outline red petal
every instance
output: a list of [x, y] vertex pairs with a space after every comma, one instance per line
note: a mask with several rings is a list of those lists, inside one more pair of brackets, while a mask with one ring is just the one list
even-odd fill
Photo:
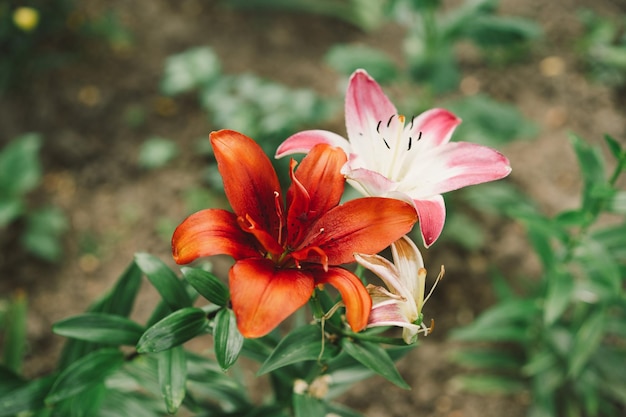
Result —
[[[410, 231], [417, 219], [417, 214], [413, 206], [405, 202], [395, 199], [375, 197], [368, 197], [350, 201], [329, 211], [311, 226], [302, 246], [296, 252], [306, 251], [308, 247], [318, 246], [328, 257], [328, 265], [337, 265], [354, 261], [354, 253], [376, 254]], [[307, 261], [320, 263], [320, 259], [315, 258]], [[294, 258], [298, 259], [298, 253], [293, 253]]]
[[275, 193], [280, 193], [280, 185], [275, 171], [268, 157], [256, 142], [243, 134], [230, 130], [222, 130], [210, 133], [210, 138], [218, 165], [219, 171], [223, 178], [225, 193], [235, 213], [240, 217], [250, 216], [267, 231], [274, 236], [278, 235], [281, 220], [277, 213]]
[[346, 306], [346, 312], [347, 320], [353, 331], [358, 332], [366, 327], [372, 306], [372, 300], [367, 290], [359, 278], [352, 273], [342, 268], [330, 268], [327, 273], [320, 270], [315, 271], [316, 284], [322, 284], [327, 283], [333, 286], [339, 291]]
[[253, 236], [242, 231], [238, 224], [234, 214], [225, 210], [217, 209], [207, 209], [193, 214], [185, 219], [176, 229], [172, 238], [172, 249], [175, 262], [179, 264], [186, 264], [200, 257], [222, 254], [226, 254], [238, 259], [260, 255]]
[[237, 319], [238, 328], [244, 337], [253, 338], [264, 336], [278, 326], [282, 321], [301, 307], [308, 301], [314, 289], [314, 280], [312, 275], [306, 271], [295, 269], [277, 269], [273, 263], [266, 259], [244, 259], [235, 263], [229, 272], [229, 283], [233, 310]]
[[347, 160], [345, 153], [340, 149], [324, 144], [320, 144], [315, 146], [293, 173], [294, 164], [292, 162], [292, 184], [287, 193], [289, 239], [288, 244], [293, 247], [297, 247], [300, 242], [300, 238], [311, 223], [332, 208], [338, 205], [343, 194], [345, 182], [341, 169]]

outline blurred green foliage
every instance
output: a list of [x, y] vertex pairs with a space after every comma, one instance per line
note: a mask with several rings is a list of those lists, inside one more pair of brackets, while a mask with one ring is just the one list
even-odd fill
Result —
[[147, 169], [156, 169], [164, 166], [177, 156], [179, 152], [178, 146], [171, 140], [161, 137], [155, 136], [144, 141], [140, 147], [138, 158], [138, 162], [141, 167]]
[[29, 251], [40, 258], [50, 261], [58, 261], [62, 253], [62, 247], [59, 243], [60, 238], [67, 228], [67, 221], [65, 216], [57, 207], [45, 207], [33, 209], [28, 203], [28, 195], [40, 185], [42, 174], [39, 158], [39, 152], [42, 142], [40, 135], [32, 133], [20, 136], [12, 141], [0, 151], [0, 230], [6, 230], [11, 224], [21, 220], [24, 224], [20, 240], [23, 246]]
[[459, 377], [459, 381], [466, 389], [484, 392], [531, 392], [531, 404], [529, 412], [530, 417], [569, 416], [621, 416], [626, 406], [626, 374], [622, 371], [626, 358], [626, 251], [626, 192], [617, 187], [617, 182], [626, 165], [626, 149], [610, 136], [605, 139], [615, 161], [613, 172], [607, 176], [607, 164], [600, 149], [589, 145], [583, 139], [573, 136], [572, 143], [577, 155], [583, 181], [582, 200], [579, 208], [548, 217], [544, 215], [518, 193], [495, 184], [488, 189], [483, 187], [476, 196], [492, 209], [515, 219], [526, 228], [530, 244], [544, 269], [539, 280], [521, 276], [522, 293], [513, 289], [501, 275], [494, 275], [494, 286], [500, 302], [484, 312], [470, 325], [452, 332], [452, 340], [464, 342], [454, 358], [457, 362], [473, 369], [472, 373]]
[[[300, 128], [322, 122], [334, 114], [338, 107], [338, 103], [331, 99], [324, 99], [311, 90], [305, 89], [292, 89], [281, 84], [264, 79], [252, 74], [241, 74], [235, 75], [222, 73], [220, 60], [210, 47], [196, 47], [172, 56], [167, 59], [161, 85], [162, 94], [171, 96], [192, 92], [197, 94], [201, 107], [207, 112], [215, 129], [227, 128], [242, 132], [256, 140], [269, 155], [273, 155], [279, 144], [291, 134]], [[279, 175], [287, 178], [289, 161], [286, 159], [277, 161]], [[221, 180], [217, 178], [208, 178], [211, 185], [220, 188]]]
[[585, 28], [583, 35], [578, 41], [579, 51], [591, 76], [595, 79], [608, 85], [617, 87], [626, 85], [626, 16], [622, 15], [607, 17], [601, 16], [590, 10], [581, 10], [578, 15]]
[[380, 26], [384, 21], [385, 12], [391, 2], [390, 0], [228, 0], [221, 2], [226, 6], [244, 9], [261, 10], [284, 10], [304, 13], [325, 15], [351, 24], [363, 30], [372, 30]]

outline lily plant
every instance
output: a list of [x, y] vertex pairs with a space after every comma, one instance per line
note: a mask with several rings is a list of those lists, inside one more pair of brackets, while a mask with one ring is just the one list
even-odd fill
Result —
[[257, 143], [243, 134], [228, 129], [211, 133], [210, 138], [232, 212], [222, 209], [206, 209], [191, 215], [178, 226], [172, 238], [173, 257], [178, 264], [187, 264], [201, 257], [223, 254], [232, 256], [236, 261], [228, 273], [232, 306], [240, 332], [245, 337], [252, 338], [264, 336], [307, 302], [318, 285], [329, 284], [339, 290], [346, 308], [347, 321], [354, 332], [366, 328], [372, 304], [370, 295], [358, 277], [340, 265], [355, 261], [354, 253], [374, 254], [384, 249], [411, 230], [418, 217], [413, 206], [401, 200], [378, 197], [364, 197], [339, 205], [346, 181], [340, 170], [347, 160], [343, 151], [326, 144], [313, 146], [296, 171], [296, 162], [291, 160], [291, 182], [284, 204], [278, 178], [269, 159]]
[[279, 158], [287, 155], [310, 152], [315, 146], [322, 143], [341, 148], [347, 156], [347, 161], [341, 169], [350, 184], [363, 195], [390, 197], [410, 202], [415, 208], [419, 217], [419, 226], [424, 244], [427, 248], [438, 239], [444, 227], [446, 212], [442, 194], [467, 186], [505, 178], [511, 171], [508, 159], [496, 150], [485, 146], [466, 142], [451, 142], [452, 135], [461, 120], [449, 111], [438, 108], [429, 110], [415, 117], [408, 118], [398, 112], [380, 86], [365, 70], [359, 69], [350, 78], [345, 100], [345, 116], [347, 139], [333, 132], [322, 130], [309, 130], [296, 133], [285, 140], [278, 148], [275, 156]]
[[428, 295], [425, 298], [425, 287], [427, 271], [424, 267], [423, 257], [413, 241], [406, 236], [391, 244], [392, 262], [379, 255], [355, 254], [355, 258], [359, 264], [376, 274], [385, 284], [387, 288], [370, 284], [366, 287], [373, 300], [373, 304], [369, 319], [368, 327], [382, 327], [395, 326], [403, 328], [403, 339], [407, 345], [415, 343], [420, 332], [427, 336], [433, 329], [426, 326], [423, 322], [422, 308], [437, 284], [443, 275], [443, 267]]

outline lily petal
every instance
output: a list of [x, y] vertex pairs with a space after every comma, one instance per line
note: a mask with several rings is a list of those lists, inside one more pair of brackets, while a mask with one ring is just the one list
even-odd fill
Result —
[[[410, 231], [417, 219], [417, 214], [413, 206], [400, 200], [376, 197], [367, 197], [349, 201], [328, 211], [311, 226], [307, 235], [303, 240], [304, 246], [297, 249], [292, 255], [298, 260], [296, 252], [306, 251], [308, 247], [319, 247], [327, 256], [329, 265], [337, 265], [354, 261], [354, 253], [377, 253], [384, 249], [396, 240]], [[320, 260], [311, 260], [315, 262]]]
[[418, 279], [420, 269], [424, 269], [424, 262], [421, 254], [414, 242], [406, 236], [404, 236], [391, 244], [391, 248], [394, 264], [398, 271], [398, 276], [402, 287], [406, 289], [416, 301], [424, 299], [424, 283]]
[[276, 237], [280, 228], [280, 219], [277, 213], [275, 193], [280, 193], [280, 185], [275, 171], [269, 159], [260, 146], [252, 139], [238, 132], [230, 130], [222, 130], [210, 133], [210, 138], [218, 165], [218, 169], [223, 179], [225, 192], [233, 210], [237, 215], [244, 218], [248, 215], [263, 228]]
[[367, 327], [369, 315], [372, 307], [372, 300], [363, 284], [359, 278], [351, 272], [342, 268], [334, 267], [330, 267], [326, 273], [319, 269], [315, 270], [314, 273], [317, 284], [330, 284], [338, 290], [346, 307], [346, 318], [351, 328], [355, 333]]
[[294, 269], [279, 269], [270, 261], [266, 259], [244, 259], [236, 262], [229, 272], [229, 283], [232, 306], [237, 319], [237, 326], [244, 337], [251, 338], [261, 337], [267, 334], [275, 328], [285, 319], [305, 304], [309, 299], [314, 289], [314, 279], [311, 273]]
[[[320, 144], [315, 146], [307, 156], [303, 159], [294, 174], [292, 166], [292, 185], [287, 193], [288, 223], [291, 235], [295, 228], [306, 228], [321, 215], [339, 204], [344, 191], [345, 179], [341, 172], [341, 167], [345, 164], [347, 157], [343, 151], [325, 144]], [[299, 243], [291, 241], [293, 247]], [[295, 234], [299, 236], [300, 232]]]
[[445, 144], [449, 142], [456, 127], [461, 123], [461, 119], [449, 111], [441, 108], [434, 108], [422, 113], [407, 124], [408, 135], [416, 139], [413, 146], [420, 146], [423, 150]]
[[275, 158], [281, 158], [285, 156], [300, 153], [307, 153], [316, 145], [322, 143], [341, 148], [346, 154], [349, 154], [350, 148], [349, 142], [341, 136], [332, 132], [324, 130], [309, 130], [305, 131], [299, 132], [287, 138], [277, 149], [275, 156]]
[[345, 98], [345, 112], [347, 135], [350, 141], [351, 151], [364, 159], [368, 166], [377, 166], [380, 161], [380, 152], [391, 146], [378, 137], [381, 125], [385, 128], [394, 128], [400, 120], [394, 116], [398, 113], [395, 107], [385, 94], [377, 82], [363, 70], [356, 70], [351, 76]]
[[235, 260], [259, 255], [254, 238], [250, 234], [244, 233], [238, 225], [236, 215], [225, 210], [217, 209], [205, 209], [189, 216], [176, 228], [172, 238], [172, 247], [174, 260], [178, 264], [187, 264], [201, 257], [222, 254], [231, 255]]
[[[511, 171], [510, 163], [506, 157], [494, 149], [473, 143], [463, 142], [453, 142], [426, 152], [419, 159], [419, 163], [414, 163], [406, 173], [405, 180], [402, 189], [414, 199], [434, 195], [441, 194], [467, 186], [500, 179], [506, 177]], [[427, 177], [428, 181], [419, 180]], [[411, 178], [416, 179], [409, 182]]]
[[438, 239], [443, 229], [446, 216], [446, 212], [444, 200], [441, 194], [428, 199], [414, 200], [414, 204], [417, 210], [419, 218], [419, 226], [424, 244], [427, 248]]

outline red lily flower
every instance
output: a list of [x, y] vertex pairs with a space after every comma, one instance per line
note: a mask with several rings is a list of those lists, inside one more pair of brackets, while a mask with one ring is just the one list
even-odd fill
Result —
[[372, 301], [358, 277], [337, 265], [355, 261], [353, 253], [377, 253], [408, 232], [417, 220], [416, 210], [409, 204], [400, 200], [375, 197], [361, 198], [339, 205], [345, 181], [340, 171], [346, 160], [345, 152], [326, 144], [315, 146], [295, 171], [296, 161], [291, 161], [291, 185], [287, 192], [285, 206], [282, 200], [278, 178], [269, 159], [257, 143], [243, 134], [228, 129], [211, 133], [210, 138], [232, 212], [220, 209], [206, 209], [191, 215], [178, 226], [172, 238], [173, 257], [178, 264], [186, 264], [200, 257], [222, 254], [231, 255], [236, 260], [229, 273], [231, 300], [240, 332], [246, 337], [260, 337], [267, 334], [286, 318], [306, 303], [312, 294], [316, 285], [329, 283], [339, 291], [346, 306], [347, 320], [354, 332], [362, 330], [367, 324]]

